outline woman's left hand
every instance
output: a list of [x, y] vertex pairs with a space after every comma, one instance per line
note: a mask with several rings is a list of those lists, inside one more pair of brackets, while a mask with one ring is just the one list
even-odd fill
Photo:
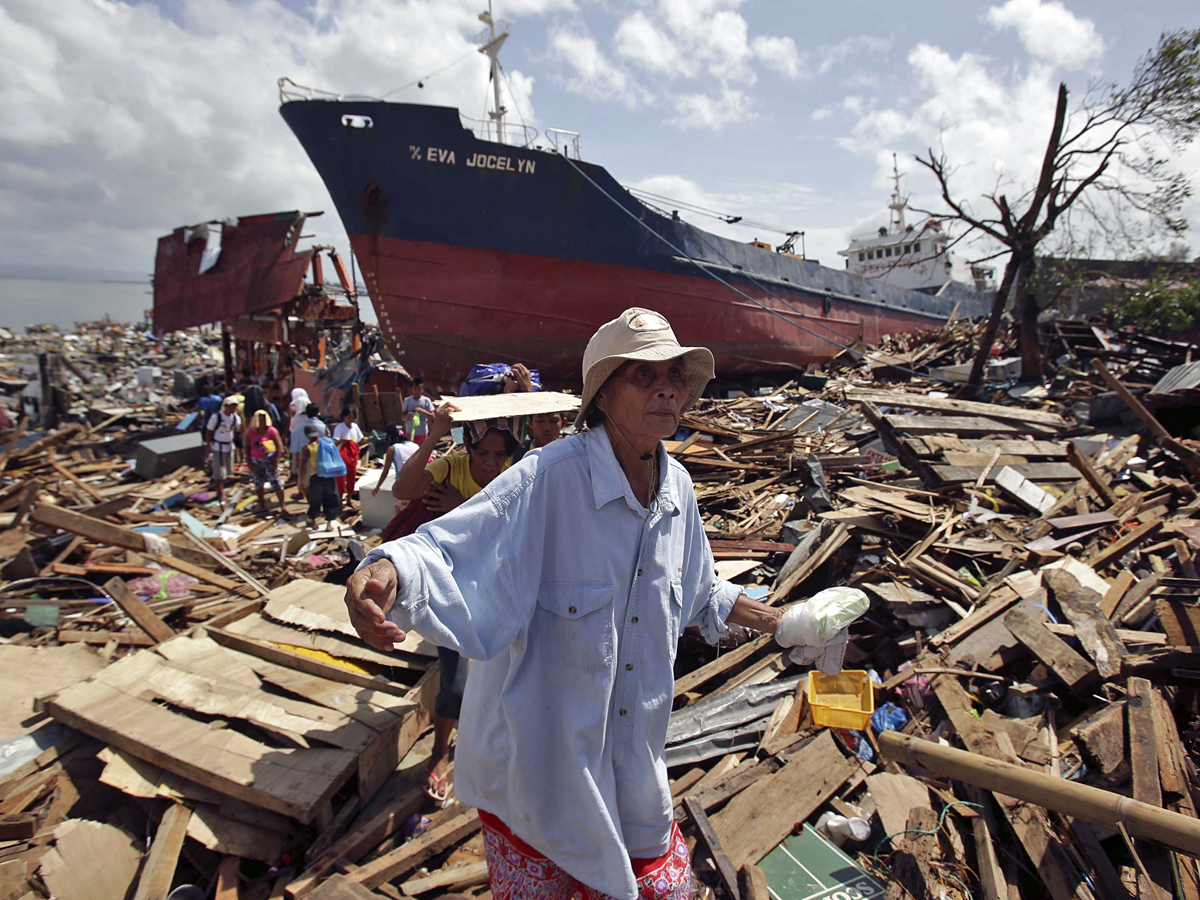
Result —
[[440, 513], [448, 512], [463, 503], [464, 499], [459, 491], [451, 485], [434, 482], [426, 491], [423, 498], [427, 508], [432, 511]]

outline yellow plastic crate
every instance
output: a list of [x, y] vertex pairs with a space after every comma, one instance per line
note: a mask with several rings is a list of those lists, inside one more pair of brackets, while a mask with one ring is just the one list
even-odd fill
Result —
[[811, 707], [814, 724], [830, 727], [861, 730], [866, 727], [874, 710], [874, 694], [872, 682], [865, 670], [845, 670], [835, 675], [830, 675], [814, 670], [808, 674], [807, 697]]

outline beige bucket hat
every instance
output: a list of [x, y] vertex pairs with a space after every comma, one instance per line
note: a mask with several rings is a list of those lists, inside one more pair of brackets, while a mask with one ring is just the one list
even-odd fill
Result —
[[685, 347], [680, 345], [668, 321], [659, 313], [641, 308], [629, 308], [615, 319], [602, 325], [589, 341], [583, 357], [583, 391], [580, 411], [575, 423], [577, 428], [582, 428], [588, 410], [597, 392], [613, 372], [628, 360], [664, 361], [683, 357], [687, 395], [681, 404], [681, 413], [693, 406], [700, 397], [705, 386], [715, 376], [714, 359], [711, 351], [703, 347]]

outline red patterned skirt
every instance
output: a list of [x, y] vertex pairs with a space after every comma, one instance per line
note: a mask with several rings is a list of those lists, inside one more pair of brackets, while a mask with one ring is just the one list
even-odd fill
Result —
[[[479, 810], [490, 884], [493, 900], [610, 900], [610, 896], [578, 882], [545, 856], [516, 837], [502, 821], [490, 813]], [[677, 826], [673, 821], [668, 850], [663, 856], [652, 859], [631, 859], [641, 900], [690, 900], [692, 895], [690, 862], [686, 844]]]

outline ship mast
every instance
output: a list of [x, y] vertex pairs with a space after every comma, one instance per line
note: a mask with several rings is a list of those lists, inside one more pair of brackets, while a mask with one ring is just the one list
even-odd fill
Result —
[[895, 154], [893, 154], [893, 171], [894, 189], [889, 206], [890, 211], [889, 233], [894, 234], [904, 233], [906, 227], [904, 216], [904, 211], [907, 205], [906, 199], [901, 196], [899, 187], [900, 177], [898, 171]]
[[478, 19], [488, 25], [489, 31], [483, 36], [489, 39], [479, 48], [479, 52], [488, 56], [490, 61], [490, 74], [494, 98], [494, 108], [488, 111], [489, 118], [496, 123], [497, 142], [506, 143], [504, 129], [504, 118], [507, 111], [501, 102], [499, 53], [509, 33], [503, 22], [501, 34], [496, 34], [496, 24], [492, 15], [492, 4], [489, 0], [487, 11], [480, 14]]

